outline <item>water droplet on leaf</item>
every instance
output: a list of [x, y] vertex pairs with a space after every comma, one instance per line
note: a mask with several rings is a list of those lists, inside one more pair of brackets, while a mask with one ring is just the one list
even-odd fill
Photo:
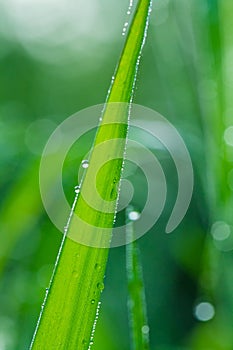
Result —
[[100, 271], [101, 269], [101, 265], [97, 263], [95, 265], [95, 269], [96, 271]]
[[83, 160], [81, 164], [84, 169], [88, 168], [89, 164], [89, 161], [87, 160]]
[[143, 334], [148, 334], [149, 332], [149, 326], [147, 325], [142, 326], [142, 330], [141, 328]]
[[97, 288], [101, 291], [105, 290], [104, 289], [104, 284], [105, 283], [101, 282], [97, 284]]
[[80, 186], [79, 185], [75, 186], [74, 190], [75, 188], [75, 192], [77, 195], [80, 191]]

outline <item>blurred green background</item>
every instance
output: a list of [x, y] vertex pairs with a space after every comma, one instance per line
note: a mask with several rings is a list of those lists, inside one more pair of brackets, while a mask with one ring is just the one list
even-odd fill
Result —
[[[169, 194], [164, 212], [155, 227], [139, 240], [143, 264], [152, 350], [233, 350], [233, 219], [232, 215], [233, 199], [233, 100], [231, 95], [233, 86], [233, 39], [232, 35], [233, 17], [233, 0], [155, 0], [146, 45], [144, 50], [136, 88], [135, 102], [155, 109], [173, 123], [183, 137], [192, 157], [195, 175], [195, 185], [193, 197], [188, 213], [178, 228], [170, 235], [165, 235], [164, 231], [174, 200], [177, 189], [175, 169], [169, 156], [164, 151], [157, 154], [167, 176]], [[72, 114], [83, 108], [104, 102], [109, 85], [124, 42], [122, 31], [123, 25], [131, 17], [127, 14], [128, 0], [109, 1], [105, 0], [2, 0], [0, 4], [0, 168], [1, 214], [0, 226], [2, 238], [0, 246], [0, 350], [19, 350], [28, 349], [62, 236], [47, 217], [40, 199], [38, 180], [38, 170], [41, 152], [49, 136], [59, 123]], [[111, 249], [102, 299], [102, 307], [92, 350], [126, 350], [130, 348], [127, 314], [127, 294], [125, 264], [125, 247]], [[90, 143], [90, 138], [84, 137], [79, 148], [79, 153], [67, 159], [64, 170], [64, 186], [71, 202], [78, 167]], [[145, 189], [140, 184], [141, 174], [136, 171], [130, 178], [135, 187], [136, 195], [133, 203], [140, 211]]]

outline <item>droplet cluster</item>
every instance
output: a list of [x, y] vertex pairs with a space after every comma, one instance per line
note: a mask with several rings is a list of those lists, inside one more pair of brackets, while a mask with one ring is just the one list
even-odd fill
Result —
[[93, 345], [94, 334], [95, 332], [97, 321], [99, 316], [99, 312], [101, 304], [101, 302], [98, 302], [96, 313], [96, 316], [94, 321], [92, 330], [91, 335], [90, 341], [89, 344], [88, 350], [90, 350], [92, 345]]

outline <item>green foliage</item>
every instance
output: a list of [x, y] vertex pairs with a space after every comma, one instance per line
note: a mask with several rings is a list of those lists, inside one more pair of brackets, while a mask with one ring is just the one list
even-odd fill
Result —
[[[103, 289], [103, 282], [108, 254], [108, 249], [97, 247], [102, 245], [101, 227], [110, 228], [106, 241], [109, 242], [111, 238], [111, 229], [114, 219], [118, 189], [115, 185], [119, 183], [122, 169], [122, 161], [125, 149], [125, 141], [127, 136], [128, 108], [116, 107], [112, 109], [108, 103], [115, 102], [130, 102], [132, 95], [139, 62], [139, 58], [145, 38], [150, 4], [149, 0], [140, 0], [136, 10], [116, 73], [102, 118], [102, 122], [99, 127], [90, 158], [89, 165], [80, 187], [80, 192], [74, 212], [91, 225], [88, 230], [81, 220], [78, 225], [72, 218], [68, 230], [68, 237], [62, 243], [53, 276], [45, 300], [31, 347], [33, 350], [46, 348], [53, 349], [87, 349], [93, 343], [93, 334], [98, 313], [100, 294]], [[94, 237], [96, 248], [81, 245], [74, 240], [74, 235], [80, 233]], [[111, 150], [107, 147], [104, 152], [99, 151], [98, 145], [113, 139], [117, 141], [112, 143]], [[91, 195], [95, 209], [91, 208], [85, 201], [85, 195]], [[96, 178], [95, 166], [99, 164], [105, 164]], [[93, 190], [93, 185], [97, 188], [101, 198]], [[114, 161], [108, 162], [110, 151]], [[102, 204], [104, 198], [106, 204]]]
[[[170, 235], [163, 234], [177, 192], [175, 170], [168, 154], [151, 147], [146, 138], [145, 143], [157, 155], [166, 175], [168, 187], [168, 195], [164, 212], [155, 226], [137, 242], [142, 252], [143, 272], [146, 288], [151, 350], [197, 350], [208, 349], [231, 350], [233, 342], [232, 326], [233, 322], [232, 234], [233, 180], [232, 162], [233, 158], [233, 147], [225, 141], [225, 130], [233, 124], [232, 118], [233, 102], [232, 56], [233, 38], [232, 34], [233, 0], [184, 1], [178, 0], [155, 0], [150, 20], [149, 33], [143, 55], [133, 102], [152, 108], [165, 116], [180, 132], [191, 154], [195, 172], [194, 197], [183, 223]], [[28, 349], [46, 288], [49, 282], [62, 235], [50, 221], [43, 208], [39, 194], [38, 167], [42, 150], [47, 139], [56, 126], [78, 110], [104, 102], [109, 84], [109, 80], [126, 36], [121, 36], [123, 24], [132, 20], [132, 16], [127, 14], [128, 0], [113, 1], [105, 0], [76, 1], [13, 0], [0, 2], [0, 163], [1, 167], [0, 186], [0, 230], [1, 234], [0, 255], [1, 266], [0, 283], [0, 350]], [[93, 350], [126, 350], [130, 349], [127, 321], [127, 286], [125, 272], [125, 246], [110, 250], [107, 267], [105, 289], [102, 295], [102, 306], [96, 330]], [[72, 204], [77, 175], [77, 165], [85, 156], [93, 140], [87, 136], [78, 147], [78, 157], [66, 160], [63, 176], [64, 191]], [[129, 178], [134, 187], [133, 205], [141, 210], [146, 196], [146, 187], [142, 183], [143, 177], [139, 171], [134, 169]], [[193, 311], [196, 304], [203, 300], [211, 302], [215, 309], [215, 317], [204, 323], [196, 318]], [[221, 241], [216, 240], [210, 232], [214, 221], [223, 221], [231, 232], [228, 238]], [[48, 130], [37, 126], [44, 118], [55, 126]], [[36, 127], [36, 132], [30, 134], [31, 127]], [[97, 280], [101, 281], [102, 271]]]
[[[142, 269], [142, 265], [140, 257], [140, 252], [139, 247], [137, 241], [134, 241], [126, 246], [126, 264], [128, 287], [128, 310], [130, 327], [131, 335], [131, 346], [132, 350], [150, 350], [149, 341], [149, 328], [147, 318], [146, 304], [144, 284]], [[127, 235], [132, 239], [134, 236], [134, 223], [128, 219], [129, 214], [132, 210], [132, 208], [128, 207], [126, 212], [128, 224], [127, 229]]]

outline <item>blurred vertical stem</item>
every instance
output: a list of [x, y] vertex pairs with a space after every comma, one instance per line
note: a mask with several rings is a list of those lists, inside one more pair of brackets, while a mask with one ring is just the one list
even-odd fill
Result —
[[[144, 285], [142, 269], [142, 265], [140, 257], [140, 253], [137, 241], [136, 240], [126, 246], [126, 268], [127, 272], [128, 292], [128, 316], [130, 325], [131, 339], [131, 350], [149, 350], [149, 329], [147, 319], [146, 302]], [[134, 223], [129, 218], [129, 214], [134, 210], [131, 206], [126, 209], [126, 220], [127, 224], [126, 229], [126, 234], [130, 240], [134, 239]]]
[[[88, 168], [82, 181], [75, 208], [74, 213], [82, 219], [75, 223], [73, 214], [67, 233], [68, 237], [64, 237], [60, 249], [51, 281], [41, 311], [30, 349], [37, 350], [55, 349], [60, 350], [88, 350], [92, 344], [98, 314], [100, 295], [104, 287], [103, 282], [108, 255], [108, 248], [103, 248], [102, 241], [101, 228], [109, 228], [108, 243], [111, 238], [111, 230], [114, 220], [118, 191], [117, 183], [120, 179], [127, 135], [128, 124], [129, 104], [125, 107], [112, 113], [111, 102], [131, 102], [141, 53], [145, 41], [151, 5], [151, 0], [139, 0], [136, 9], [116, 72], [115, 77], [110, 88], [102, 118], [102, 122], [98, 128], [91, 155]], [[96, 245], [90, 246], [80, 245], [78, 238], [76, 241], [68, 238], [75, 234], [94, 237]], [[112, 143], [112, 147], [102, 152], [98, 152], [98, 145], [105, 142], [118, 139], [122, 141]], [[96, 209], [87, 204], [82, 193], [87, 194], [92, 197]], [[104, 165], [100, 170], [96, 178], [93, 170], [96, 164]], [[102, 198], [93, 190], [97, 188]], [[110, 151], [113, 158], [109, 161]]]
[[[220, 332], [218, 337], [213, 336], [212, 348], [219, 347], [218, 339], [224, 339], [224, 349], [231, 349], [233, 340], [232, 332], [230, 326], [233, 320], [231, 309], [233, 304], [231, 285], [232, 287], [232, 276], [229, 269], [232, 263], [232, 254], [226, 252], [232, 250], [232, 203], [233, 199], [232, 192], [228, 184], [228, 178], [229, 172], [232, 167], [232, 154], [229, 160], [229, 148], [224, 139], [225, 130], [232, 122], [227, 113], [232, 105], [232, 93], [230, 87], [230, 80], [232, 88], [232, 76], [231, 72], [232, 62], [227, 56], [227, 49], [232, 50], [232, 36], [231, 30], [232, 16], [232, 1], [209, 0], [205, 3], [199, 2], [206, 6], [205, 15], [200, 11], [200, 22], [203, 24], [198, 37], [202, 46], [200, 51], [203, 52], [202, 69], [198, 76], [200, 83], [204, 82], [204, 87], [200, 91], [199, 103], [201, 107], [203, 116], [203, 128], [206, 145], [205, 149], [206, 155], [206, 171], [208, 176], [207, 181], [203, 179], [204, 186], [208, 203], [208, 223], [211, 227], [210, 232], [207, 232], [206, 241], [201, 260], [202, 272], [200, 278], [200, 295], [205, 299], [212, 302], [216, 308], [216, 315], [210, 327], [215, 333]], [[224, 233], [224, 225], [229, 228], [230, 234], [228, 238], [216, 239], [213, 228], [216, 223], [223, 224], [222, 229]], [[204, 338], [208, 331], [207, 327], [201, 336]], [[209, 346], [203, 342], [202, 347]], [[227, 47], [227, 43], [231, 45]]]

